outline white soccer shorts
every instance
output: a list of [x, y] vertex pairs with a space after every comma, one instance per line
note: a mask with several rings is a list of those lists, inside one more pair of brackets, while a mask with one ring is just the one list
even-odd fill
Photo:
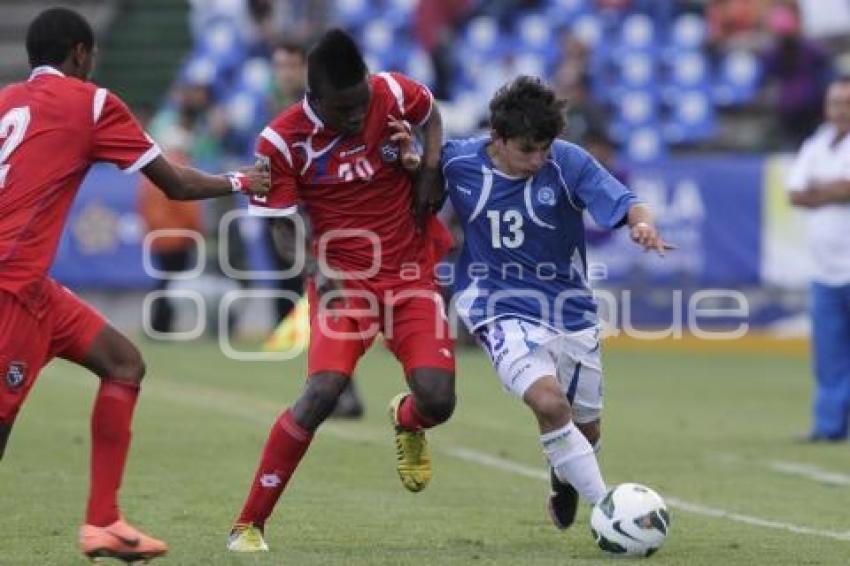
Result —
[[558, 331], [540, 324], [517, 318], [504, 318], [493, 321], [476, 331], [476, 336], [480, 344], [487, 353], [505, 389], [521, 399], [528, 388], [539, 379], [546, 376], [556, 376], [573, 409], [573, 420], [578, 423], [587, 423], [599, 419], [603, 403], [603, 386], [599, 329], [595, 327], [575, 332]]

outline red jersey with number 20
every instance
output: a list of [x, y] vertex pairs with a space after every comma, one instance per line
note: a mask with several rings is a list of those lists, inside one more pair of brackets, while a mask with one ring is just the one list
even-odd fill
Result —
[[112, 162], [129, 174], [152, 162], [160, 153], [159, 148], [146, 134], [123, 102], [105, 89], [88, 82], [65, 76], [53, 67], [45, 66], [34, 69], [28, 81], [10, 85], [0, 90], [0, 289], [16, 295], [29, 309], [37, 308], [41, 295], [41, 288], [54, 257], [71, 204], [87, 171], [94, 162]]
[[[410, 177], [400, 166], [398, 145], [389, 140], [392, 133], [387, 124], [389, 116], [420, 126], [429, 118], [434, 99], [426, 87], [398, 73], [380, 73], [369, 77], [371, 97], [364, 126], [360, 133], [344, 136], [327, 129], [306, 100], [283, 111], [261, 132], [257, 147], [257, 156], [270, 160], [272, 187], [267, 197], [251, 197], [251, 213], [262, 216], [285, 216], [295, 212], [297, 204], [302, 203], [312, 223], [314, 241], [328, 243], [320, 253], [331, 267], [346, 272], [373, 273], [369, 280], [389, 283], [398, 279], [400, 270], [407, 264], [424, 265], [428, 258], [428, 241], [417, 233], [411, 211], [412, 194]], [[379, 245], [365, 236], [367, 232], [376, 235]]]

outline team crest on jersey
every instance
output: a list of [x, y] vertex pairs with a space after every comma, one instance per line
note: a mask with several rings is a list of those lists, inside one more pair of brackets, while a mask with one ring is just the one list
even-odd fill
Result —
[[544, 186], [538, 190], [537, 197], [539, 203], [543, 205], [549, 206], [553, 206], [555, 203], [555, 193], [553, 189], [548, 186]]
[[390, 140], [386, 140], [380, 147], [380, 154], [383, 161], [389, 163], [395, 162], [399, 159], [399, 155], [400, 151], [398, 145]]
[[26, 380], [26, 374], [27, 364], [23, 362], [18, 362], [14, 361], [9, 364], [5, 377], [5, 381], [8, 388], [13, 391], [18, 390], [23, 385]]

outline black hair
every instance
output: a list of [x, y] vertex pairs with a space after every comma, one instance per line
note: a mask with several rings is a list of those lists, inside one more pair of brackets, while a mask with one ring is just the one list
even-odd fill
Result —
[[490, 125], [497, 135], [504, 139], [520, 138], [538, 142], [551, 141], [561, 133], [565, 126], [564, 108], [565, 102], [557, 99], [555, 93], [538, 78], [529, 76], [521, 76], [499, 89], [490, 102]]
[[308, 53], [307, 62], [308, 87], [312, 95], [320, 97], [322, 88], [326, 86], [339, 90], [354, 86], [365, 79], [367, 72], [367, 67], [362, 55], [353, 38], [341, 29], [335, 28], [325, 33]]
[[307, 50], [303, 43], [289, 39], [284, 38], [276, 41], [272, 46], [272, 53], [279, 51], [283, 51], [294, 54], [299, 55], [302, 60], [306, 60], [307, 54]]
[[31, 23], [27, 31], [26, 40], [26, 47], [30, 66], [34, 68], [41, 65], [58, 65], [64, 62], [77, 45], [83, 44], [85, 48], [91, 51], [94, 45], [94, 35], [91, 27], [84, 17], [72, 10], [65, 8], [50, 8], [40, 13]]

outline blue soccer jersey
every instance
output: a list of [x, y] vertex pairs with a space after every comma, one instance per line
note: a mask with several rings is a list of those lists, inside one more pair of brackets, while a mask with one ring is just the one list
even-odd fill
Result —
[[470, 140], [449, 141], [443, 146], [442, 165], [448, 194], [465, 232], [464, 246], [455, 270], [456, 308], [467, 326], [473, 331], [495, 319], [517, 317], [544, 324], [559, 330], [575, 331], [597, 325], [596, 307], [587, 280], [584, 214], [585, 208], [600, 226], [613, 229], [623, 222], [629, 209], [639, 199], [605, 170], [593, 157], [576, 145], [556, 139], [544, 167], [531, 178], [511, 177], [497, 170], [486, 150], [489, 137]]

